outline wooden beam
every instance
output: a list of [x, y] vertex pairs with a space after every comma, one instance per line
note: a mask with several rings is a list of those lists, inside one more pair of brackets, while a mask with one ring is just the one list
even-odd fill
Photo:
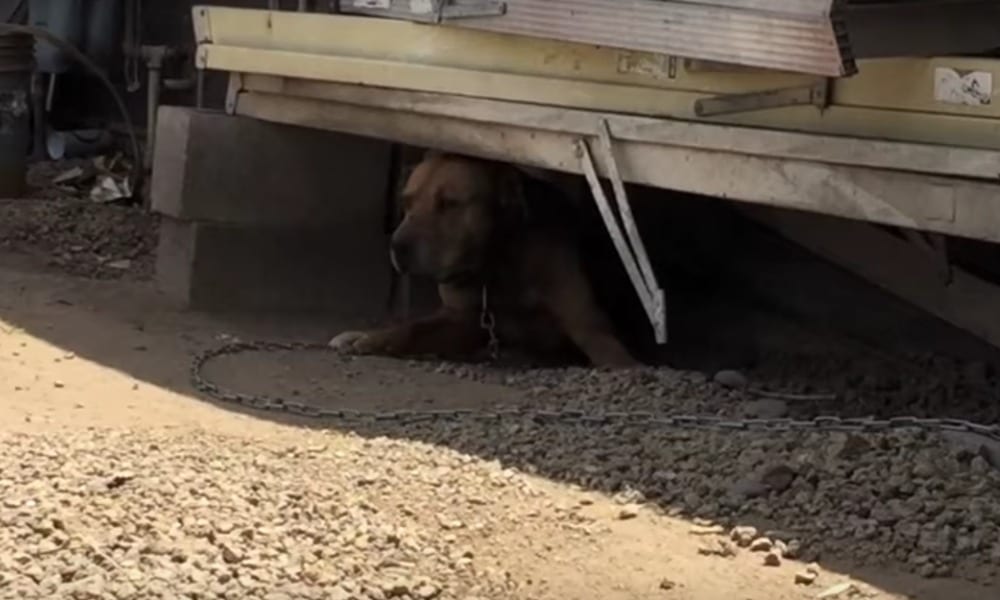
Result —
[[[629, 182], [747, 202], [808, 211], [1000, 243], [1000, 205], [997, 184], [893, 171], [835, 165], [651, 143], [616, 141], [623, 179]], [[331, 102], [258, 92], [246, 92], [238, 95], [237, 114], [283, 123], [339, 131], [477, 155], [515, 163], [580, 174], [576, 145], [579, 133], [546, 130], [520, 125], [515, 113], [506, 124], [477, 122], [459, 118]], [[606, 166], [601, 163], [602, 174], [607, 175]]]

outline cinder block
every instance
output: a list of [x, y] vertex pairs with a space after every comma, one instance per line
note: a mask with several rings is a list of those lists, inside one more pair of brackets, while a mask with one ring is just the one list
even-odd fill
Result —
[[165, 217], [161, 222], [157, 264], [157, 281], [160, 289], [177, 302], [190, 308], [212, 311], [252, 311], [275, 310], [328, 312], [354, 319], [375, 319], [384, 315], [389, 295], [390, 269], [385, 253], [385, 236], [378, 229], [352, 232], [319, 228], [255, 227], [184, 221]]
[[293, 226], [316, 226], [351, 223], [358, 227], [382, 228], [390, 165], [390, 146], [386, 142], [180, 107], [161, 107], [159, 114], [151, 189], [152, 207], [156, 212], [180, 220], [274, 227]]

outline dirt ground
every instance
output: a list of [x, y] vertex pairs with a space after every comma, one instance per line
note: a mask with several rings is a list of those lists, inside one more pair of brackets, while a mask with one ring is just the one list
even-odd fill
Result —
[[[438, 598], [784, 600], [811, 598], [910, 598], [960, 600], [1000, 597], [1000, 518], [995, 485], [967, 499], [984, 525], [949, 521], [954, 540], [980, 536], [967, 561], [936, 560], [961, 549], [955, 540], [911, 558], [877, 560], [878, 531], [868, 538], [819, 532], [839, 552], [810, 553], [809, 533], [801, 534], [804, 550], [795, 558], [750, 549], [730, 541], [732, 524], [752, 525], [742, 507], [729, 509], [700, 478], [730, 478], [732, 464], [756, 449], [772, 457], [780, 451], [748, 437], [680, 436], [637, 441], [630, 432], [611, 432], [600, 448], [569, 439], [599, 432], [552, 432], [531, 424], [406, 429], [386, 425], [357, 431], [242, 411], [201, 398], [190, 388], [188, 368], [193, 355], [229, 336], [321, 340], [347, 325], [309, 318], [243, 316], [213, 317], [176, 310], [153, 290], [148, 264], [156, 223], [132, 209], [40, 200], [1, 203], [0, 216], [0, 518], [0, 598]], [[552, 384], [506, 374], [485, 375], [376, 359], [343, 361], [324, 355], [281, 354], [230, 358], [209, 369], [213, 377], [234, 388], [324, 397], [325, 402], [349, 406], [481, 406], [533, 401]], [[796, 520], [855, 526], [844, 504], [789, 504], [772, 515], [780, 528]], [[671, 459], [634, 454], [625, 461], [645, 461], [633, 470], [614, 464], [614, 485], [587, 466], [633, 444], [688, 448]], [[950, 481], [998, 481], [973, 459], [979, 480], [962, 472], [928, 483], [928, 503], [937, 489], [948, 499]], [[704, 391], [711, 382], [670, 374], [660, 395], [669, 404], [672, 390]], [[798, 442], [774, 440], [786, 453], [823, 451], [837, 440], [825, 438]], [[637, 488], [649, 478], [672, 481], [673, 490], [657, 498]], [[785, 497], [776, 494], [750, 501], [758, 514]], [[936, 523], [931, 519], [916, 524], [920, 544]], [[833, 496], [845, 485], [838, 479], [815, 494]], [[771, 547], [799, 536], [772, 533]], [[884, 445], [902, 448], [912, 442], [889, 437]], [[764, 523], [752, 541], [764, 551]], [[842, 467], [846, 482], [865, 479]], [[728, 402], [728, 394], [714, 391], [713, 401]]]

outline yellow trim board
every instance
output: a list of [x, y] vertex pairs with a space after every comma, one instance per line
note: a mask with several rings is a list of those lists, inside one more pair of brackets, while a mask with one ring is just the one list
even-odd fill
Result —
[[[199, 67], [232, 72], [271, 75], [316, 81], [335, 82], [505, 100], [629, 114], [697, 120], [693, 113], [693, 102], [704, 94], [602, 83], [424, 65], [404, 62], [205, 44], [198, 49]], [[967, 117], [835, 106], [821, 113], [814, 106], [737, 114], [717, 121], [733, 124], [841, 135], [861, 136], [982, 148], [1000, 149], [1000, 119], [979, 119]]]

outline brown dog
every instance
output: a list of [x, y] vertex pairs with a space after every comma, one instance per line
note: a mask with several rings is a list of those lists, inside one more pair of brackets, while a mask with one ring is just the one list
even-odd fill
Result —
[[436, 279], [443, 307], [433, 315], [381, 330], [343, 333], [329, 342], [332, 348], [352, 353], [403, 356], [431, 355], [458, 359], [470, 358], [487, 347], [490, 340], [489, 328], [483, 325], [484, 305], [495, 320], [494, 330], [500, 344], [533, 353], [554, 353], [573, 345], [596, 366], [628, 367], [638, 364], [617, 337], [607, 316], [599, 307], [584, 272], [572, 229], [565, 225], [572, 217], [551, 202], [552, 191], [510, 166], [462, 156], [432, 153], [413, 170], [402, 191], [404, 218], [391, 238], [391, 260], [397, 271]]

